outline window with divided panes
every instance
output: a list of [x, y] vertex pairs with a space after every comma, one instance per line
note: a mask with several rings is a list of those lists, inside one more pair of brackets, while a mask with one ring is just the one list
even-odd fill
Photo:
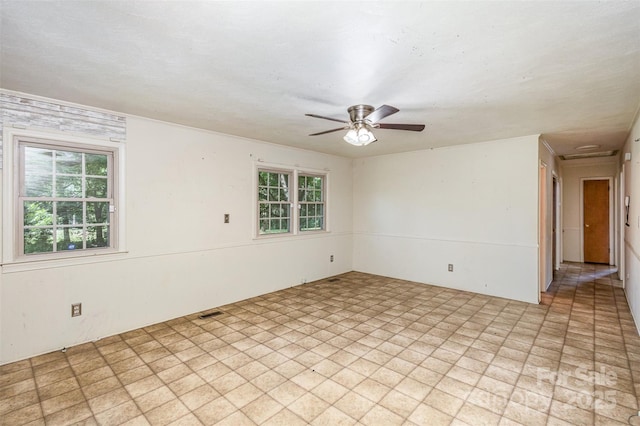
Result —
[[19, 140], [18, 144], [19, 154], [17, 207], [20, 220], [17, 229], [19, 254], [26, 255], [107, 249], [113, 247], [114, 225], [112, 219], [114, 208], [114, 149], [66, 145], [51, 141]]
[[268, 234], [276, 234], [287, 233], [291, 231], [291, 206], [289, 184], [291, 178], [291, 174], [287, 172], [259, 170], [258, 175], [258, 190], [259, 212], [259, 234], [263, 235]]
[[302, 175], [298, 175], [298, 194], [299, 216], [299, 230], [303, 231], [324, 230], [324, 176]]
[[[258, 234], [263, 235], [293, 233], [309, 231], [321, 231], [326, 229], [325, 211], [326, 179], [325, 175], [317, 175], [307, 174], [293, 170], [276, 170], [258, 169]], [[293, 225], [297, 220], [297, 225], [294, 230]], [[294, 210], [292, 206], [298, 206]]]

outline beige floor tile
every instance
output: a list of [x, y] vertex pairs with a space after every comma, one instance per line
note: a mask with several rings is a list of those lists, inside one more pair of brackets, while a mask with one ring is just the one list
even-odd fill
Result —
[[424, 404], [428, 406], [436, 409], [454, 418], [460, 408], [464, 404], [464, 400], [434, 388], [423, 401]]
[[304, 426], [309, 424], [304, 420], [291, 411], [285, 408], [264, 422], [264, 426]]
[[223, 394], [225, 397], [227, 399], [239, 409], [243, 408], [245, 406], [256, 399], [263, 394], [262, 391], [252, 384], [250, 383], [246, 383], [236, 388], [229, 392]]
[[95, 423], [89, 423], [93, 417], [90, 409], [86, 402], [82, 402], [82, 403], [62, 409], [63, 410], [56, 411], [51, 414], [45, 416], [45, 420], [46, 424], [57, 425], [90, 424], [97, 424]]
[[76, 389], [71, 391], [46, 400], [42, 401], [42, 410], [45, 416], [45, 417], [70, 407], [75, 406], [81, 403], [86, 403], [84, 396], [80, 390]]
[[190, 413], [168, 424], [170, 426], [200, 426], [204, 424], [194, 415], [195, 414]]
[[131, 397], [127, 391], [122, 387], [117, 389], [109, 392], [88, 400], [88, 403], [93, 413], [97, 414], [107, 410], [113, 407], [118, 406], [126, 402], [131, 401]]
[[114, 404], [109, 409], [95, 414], [95, 418], [100, 425], [119, 425], [134, 419], [142, 414], [136, 405], [132, 400], [130, 400], [119, 405]]
[[389, 393], [388, 392], [378, 404], [404, 418], [407, 418], [414, 410], [418, 406], [420, 402], [398, 391], [392, 389]]
[[190, 411], [193, 411], [201, 406], [218, 398], [221, 395], [216, 391], [209, 385], [203, 385], [186, 393], [180, 396], [180, 400], [185, 404]]
[[10, 397], [0, 400], [0, 416], [6, 415], [7, 413], [27, 407], [38, 403], [39, 401], [38, 393], [34, 390], [23, 392], [19, 393], [12, 397]]
[[242, 412], [253, 421], [257, 424], [261, 424], [273, 416], [284, 408], [282, 404], [281, 404], [268, 395], [265, 394], [243, 407]]
[[195, 410], [194, 413], [202, 423], [208, 425], [217, 423], [238, 409], [236, 407], [223, 397], [220, 397], [212, 401]]
[[184, 416], [190, 412], [178, 399], [174, 399], [166, 403], [153, 409], [145, 414], [148, 421], [153, 425], [166, 425]]
[[374, 402], [352, 391], [350, 391], [333, 405], [334, 406], [354, 419], [358, 420], [368, 412], [375, 404]]

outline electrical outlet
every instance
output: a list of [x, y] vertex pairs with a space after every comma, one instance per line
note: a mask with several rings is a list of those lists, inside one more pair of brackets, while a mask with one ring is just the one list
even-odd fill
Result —
[[334, 255], [330, 255], [330, 262], [334, 262]]
[[224, 223], [227, 224], [229, 223], [230, 219], [230, 215], [228, 214], [224, 214]]
[[452, 264], [448, 264], [448, 270], [449, 272], [453, 272], [454, 269], [454, 265]]
[[80, 316], [82, 313], [82, 304], [80, 303], [75, 303], [71, 305], [71, 316], [73, 317]]

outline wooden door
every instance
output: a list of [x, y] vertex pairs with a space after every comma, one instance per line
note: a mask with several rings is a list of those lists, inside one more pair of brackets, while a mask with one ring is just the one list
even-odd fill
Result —
[[583, 242], [584, 262], [593, 263], [603, 263], [608, 264], [610, 259], [609, 248], [609, 243], [610, 239], [609, 232], [609, 179], [603, 180], [585, 180], [583, 183], [583, 198], [584, 238]]

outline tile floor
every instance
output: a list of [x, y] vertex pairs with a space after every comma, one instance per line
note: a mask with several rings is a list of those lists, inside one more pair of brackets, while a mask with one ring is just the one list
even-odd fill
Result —
[[133, 425], [245, 425], [361, 425], [600, 424], [640, 425], [637, 414], [640, 389], [640, 342], [621, 288], [607, 267], [565, 263], [540, 306], [354, 272], [247, 300], [219, 308], [224, 314], [206, 319], [191, 315], [90, 343], [0, 367], [0, 425], [128, 424]]

